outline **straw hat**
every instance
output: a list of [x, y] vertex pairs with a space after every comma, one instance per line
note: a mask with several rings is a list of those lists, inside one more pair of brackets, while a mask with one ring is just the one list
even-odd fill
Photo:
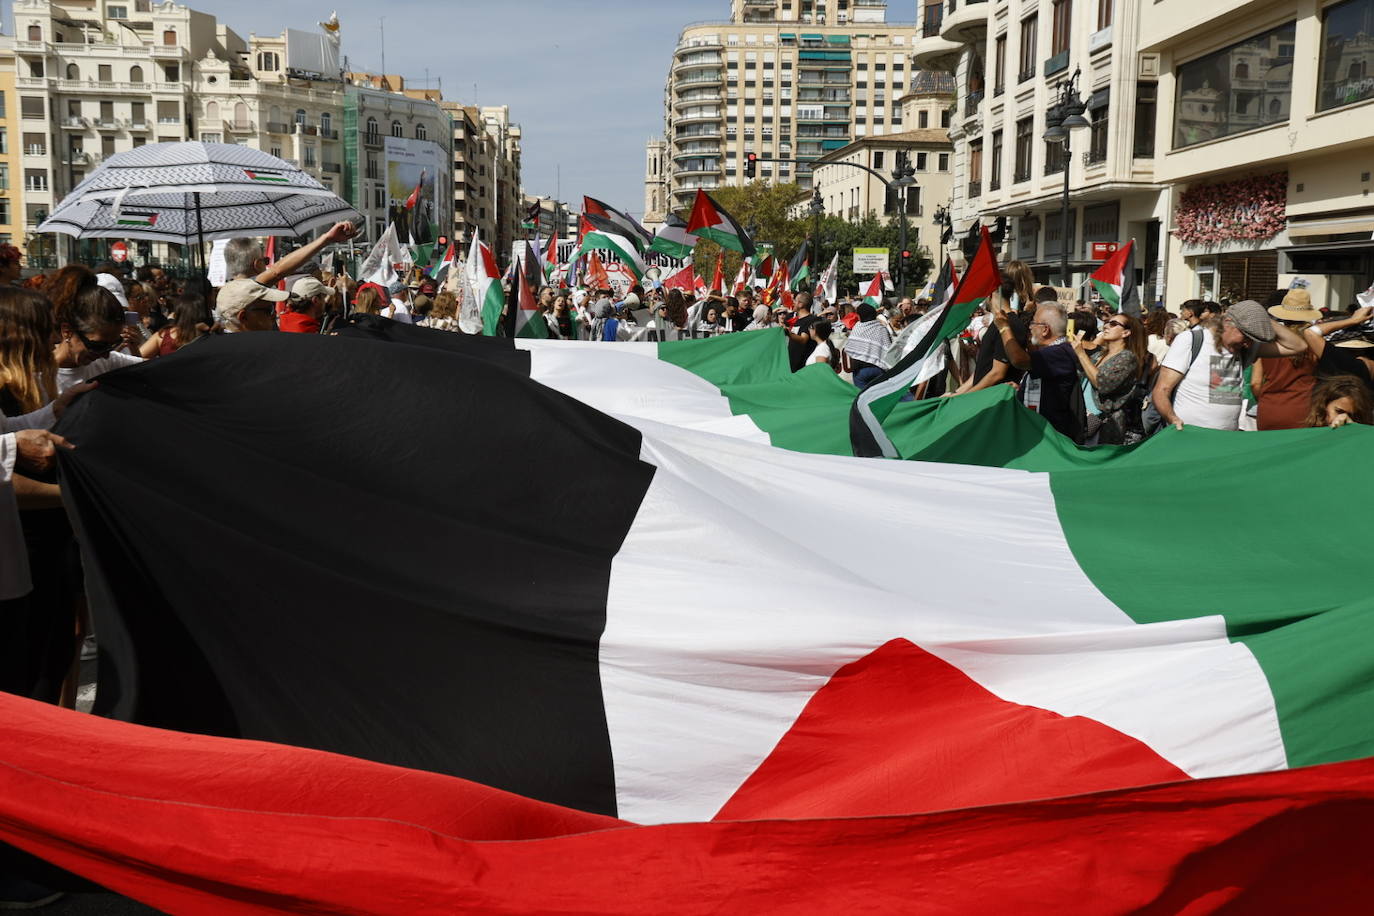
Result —
[[1281, 304], [1268, 309], [1269, 314], [1280, 321], [1303, 322], [1309, 322], [1321, 319], [1322, 313], [1312, 305], [1310, 293], [1305, 289], [1291, 289], [1286, 294]]

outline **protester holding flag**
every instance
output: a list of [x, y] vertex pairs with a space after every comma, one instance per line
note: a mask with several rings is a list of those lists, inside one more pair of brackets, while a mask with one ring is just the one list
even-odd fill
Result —
[[851, 328], [846, 342], [844, 354], [846, 368], [852, 375], [855, 386], [861, 391], [886, 371], [886, 354], [892, 342], [891, 334], [879, 320], [876, 308], [867, 301], [857, 307], [858, 322]]

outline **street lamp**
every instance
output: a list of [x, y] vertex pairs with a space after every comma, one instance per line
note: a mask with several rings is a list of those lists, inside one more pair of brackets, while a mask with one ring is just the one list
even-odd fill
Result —
[[817, 270], [821, 270], [820, 240], [821, 218], [824, 212], [824, 204], [818, 186], [813, 189], [813, 195], [808, 207], [814, 218], [813, 249], [813, 255]]
[[940, 250], [938, 266], [942, 270], [945, 262], [944, 247], [952, 233], [951, 218], [952, 214], [946, 204], [940, 204], [935, 210], [932, 217], [939, 230], [939, 246]]
[[1061, 84], [1058, 101], [1047, 111], [1046, 118], [1047, 129], [1043, 135], [1045, 142], [1062, 144], [1064, 151], [1062, 159], [1064, 177], [1061, 210], [1061, 283], [1070, 286], [1069, 263], [1069, 233], [1070, 211], [1069, 187], [1071, 160], [1069, 152], [1069, 143], [1071, 132], [1091, 125], [1082, 115], [1088, 104], [1079, 96], [1077, 88], [1081, 70], [1076, 68], [1071, 78]]
[[900, 300], [906, 293], [905, 261], [908, 248], [907, 203], [908, 189], [915, 184], [914, 169], [910, 165], [910, 154], [906, 151], [898, 151], [896, 165], [892, 172], [892, 180], [890, 186], [898, 189], [900, 240], [897, 275], [897, 295]]

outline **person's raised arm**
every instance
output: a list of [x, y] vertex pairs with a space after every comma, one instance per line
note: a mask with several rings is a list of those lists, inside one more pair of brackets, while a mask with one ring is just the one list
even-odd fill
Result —
[[1273, 341], [1262, 343], [1258, 351], [1259, 355], [1263, 357], [1296, 356], [1308, 352], [1308, 346], [1304, 339], [1305, 335], [1300, 335], [1279, 321], [1271, 319], [1276, 335]]
[[1003, 350], [1011, 364], [1020, 370], [1025, 371], [1031, 369], [1031, 361], [1028, 352], [1016, 339], [1014, 331], [1010, 323], [1010, 313], [1006, 311], [1004, 304], [999, 304], [998, 309], [994, 314], [994, 321], [997, 325]]
[[352, 238], [356, 231], [351, 222], [342, 221], [334, 224], [329, 231], [312, 241], [279, 259], [256, 276], [254, 280], [265, 286], [271, 286], [280, 280], [291, 275], [320, 252], [327, 245]]
[[1374, 307], [1365, 307], [1357, 310], [1350, 316], [1346, 318], [1323, 321], [1308, 327], [1302, 336], [1307, 348], [1319, 359], [1324, 355], [1326, 344], [1326, 335], [1362, 324], [1374, 316]]
[[1082, 371], [1094, 388], [1098, 386], [1098, 367], [1088, 356], [1084, 346], [1085, 331], [1078, 331], [1068, 339], [1075, 354], [1078, 358]]

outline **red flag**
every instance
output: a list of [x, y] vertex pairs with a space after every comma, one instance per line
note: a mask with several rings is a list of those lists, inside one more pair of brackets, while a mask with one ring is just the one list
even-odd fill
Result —
[[723, 275], [723, 253], [718, 253], [716, 262], [710, 286], [710, 292], [718, 292], [724, 296], [725, 291], [725, 283]]
[[668, 289], [679, 289], [690, 293], [695, 291], [695, 274], [693, 266], [689, 264], [663, 281], [663, 288]]
[[609, 277], [597, 253], [593, 251], [590, 255], [587, 264], [584, 280], [587, 287], [594, 290], [611, 289]]
[[418, 204], [426, 175], [426, 170], [422, 169], [419, 179], [415, 188], [405, 202], [405, 208], [408, 210], [413, 209]]

